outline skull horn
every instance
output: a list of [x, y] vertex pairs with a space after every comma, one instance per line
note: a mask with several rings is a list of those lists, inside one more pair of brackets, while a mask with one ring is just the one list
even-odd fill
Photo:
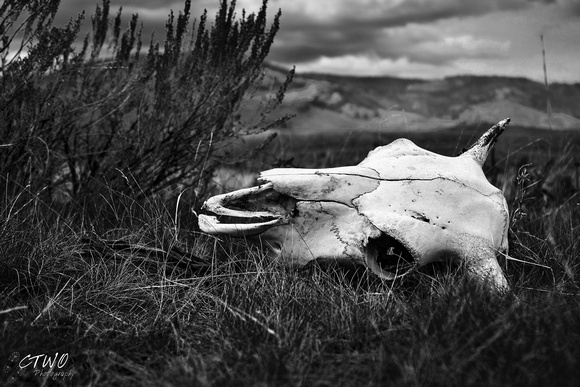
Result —
[[481, 166], [484, 164], [490, 152], [493, 148], [499, 137], [503, 132], [509, 123], [511, 118], [506, 118], [493, 126], [481, 136], [481, 138], [460, 155], [470, 157]]

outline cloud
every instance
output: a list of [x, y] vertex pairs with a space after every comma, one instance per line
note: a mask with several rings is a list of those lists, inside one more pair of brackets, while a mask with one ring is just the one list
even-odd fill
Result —
[[[283, 65], [298, 65], [298, 69], [325, 71], [349, 73], [365, 73], [427, 77], [451, 75], [455, 72], [474, 73], [489, 71], [512, 73], [532, 77], [536, 62], [541, 63], [539, 36], [544, 34], [549, 67], [555, 78], [580, 79], [574, 67], [580, 60], [579, 32], [580, 28], [580, 0], [319, 0], [269, 0], [268, 13], [270, 20], [278, 9], [282, 9], [281, 26], [268, 59]], [[143, 43], [148, 44], [151, 31], [155, 31], [156, 40], [162, 41], [165, 33], [165, 22], [171, 8], [176, 14], [183, 9], [184, 0], [111, 0], [111, 14], [116, 15], [119, 5], [123, 6], [123, 28], [127, 27], [131, 14], [137, 12], [144, 26]], [[94, 13], [97, 0], [62, 0], [56, 26], [65, 24], [69, 19], [85, 9], [86, 19], [81, 33], [82, 37], [91, 29], [90, 15]], [[192, 0], [192, 19], [200, 16], [204, 8], [208, 10], [208, 18], [211, 23], [219, 6], [220, 0]], [[236, 9], [239, 18], [243, 8], [248, 12], [258, 12], [263, 0], [238, 0]]]
[[316, 1], [306, 0], [280, 0], [274, 2], [276, 6], [280, 5], [287, 16], [291, 19], [290, 23], [296, 22], [303, 25], [309, 22], [315, 24], [327, 24], [327, 26], [343, 26], [347, 24], [363, 24], [369, 28], [401, 26], [410, 23], [420, 23], [431, 22], [447, 18], [483, 14], [500, 10], [528, 8], [530, 3], [524, 0], [489, 0], [485, 1], [471, 0], [361, 0], [357, 1], [347, 0], [320, 0]]
[[[408, 56], [418, 60], [428, 61], [427, 52], [433, 58], [427, 62], [443, 62], [447, 56], [451, 61], [454, 56], [452, 49], [458, 52], [462, 49], [466, 49], [469, 43], [476, 43], [475, 49], [464, 50], [471, 57], [477, 56], [478, 52], [485, 56], [496, 55], [491, 46], [505, 50], [506, 42], [486, 42], [482, 39], [467, 41], [463, 45], [459, 44], [463, 36], [444, 37], [441, 32], [449, 20], [471, 17], [507, 10], [525, 9], [534, 6], [529, 1], [519, 0], [494, 0], [490, 1], [460, 0], [442, 0], [438, 1], [424, 0], [361, 0], [357, 2], [342, 0], [320, 0], [315, 2], [310, 0], [294, 0], [292, 1], [278, 1], [274, 4], [283, 6], [282, 25], [272, 55], [272, 59], [281, 62], [303, 62], [316, 60], [319, 56], [338, 57], [349, 55], [367, 55], [374, 53], [384, 58], [395, 59], [402, 56]], [[426, 32], [421, 27], [435, 25], [442, 30], [430, 28]], [[420, 51], [412, 53], [415, 48]]]
[[312, 72], [320, 72], [332, 74], [349, 74], [359, 76], [378, 76], [385, 75], [409, 78], [429, 78], [442, 77], [455, 74], [453, 69], [431, 64], [411, 62], [409, 59], [404, 57], [395, 59], [384, 58], [380, 58], [376, 56], [362, 56], [347, 55], [339, 57], [321, 57], [311, 62], [301, 64], [297, 65], [297, 71], [301, 73]]
[[[446, 63], [462, 56], [472, 58], [501, 56], [508, 43], [487, 38], [476, 38], [466, 33], [445, 35], [446, 25], [449, 21], [507, 10], [522, 9], [532, 7], [534, 2], [522, 0], [370, 0], [270, 0], [268, 9], [270, 17], [282, 7], [282, 27], [277, 36], [269, 59], [281, 63], [291, 64], [311, 62], [323, 56], [330, 58], [351, 55], [376, 55], [381, 58], [394, 60], [405, 57], [412, 61], [434, 64]], [[154, 0], [112, 0], [111, 14], [116, 15], [119, 5], [123, 5], [123, 27], [126, 27], [131, 14], [137, 13], [144, 26], [144, 40], [146, 45], [151, 31], [155, 31], [156, 39], [163, 40], [166, 19], [171, 8], [177, 14], [183, 7], [183, 0], [165, 2]], [[86, 9], [86, 18], [82, 32], [82, 36], [90, 31], [90, 15], [94, 12], [95, 0], [63, 0], [60, 8], [65, 11], [61, 19]], [[211, 21], [220, 3], [216, 0], [198, 0], [192, 2], [192, 18], [198, 17], [206, 7]], [[242, 9], [256, 13], [261, 6], [262, 0], [238, 0], [237, 12], [239, 17]], [[570, 2], [574, 0], [558, 0]]]
[[459, 58], [488, 58], [505, 56], [510, 48], [510, 40], [487, 37], [475, 37], [468, 33], [459, 33], [442, 22], [428, 25], [415, 24], [378, 30], [347, 27], [339, 31], [318, 29], [314, 32], [301, 30], [282, 33], [272, 54], [272, 60], [280, 62], [291, 63], [312, 62], [322, 56], [329, 58], [352, 55], [367, 56], [375, 56], [379, 58], [394, 60], [401, 58], [406, 58], [411, 61], [427, 64], [442, 64], [451, 62]]
[[578, 17], [580, 17], [580, 0], [558, 0], [557, 2], [565, 11], [569, 16]]
[[396, 52], [395, 55], [407, 57], [415, 62], [434, 64], [434, 65], [451, 63], [459, 59], [472, 58], [479, 59], [500, 58], [506, 56], [511, 45], [510, 41], [501, 41], [483, 38], [476, 38], [471, 35], [465, 34], [456, 36], [442, 36], [437, 41], [431, 42], [423, 42]]
[[579, 79], [570, 68], [580, 60], [580, 42], [578, 36], [580, 0], [506, 0], [502, 1], [446, 0], [437, 1], [421, 0], [402, 0], [318, 1], [294, 0], [290, 2], [280, 1], [274, 3], [283, 5], [282, 28], [275, 43], [271, 58], [281, 64], [296, 65], [301, 69], [324, 72], [367, 73], [412, 76], [425, 70], [424, 77], [436, 77], [456, 73], [500, 73], [536, 78], [537, 60], [541, 64], [539, 36], [544, 34], [552, 61], [549, 65], [554, 71], [554, 78], [561, 80]]
[[463, 36], [451, 37], [445, 37], [443, 40], [443, 44], [448, 47], [456, 47], [466, 51], [495, 51], [493, 52], [502, 51], [507, 51], [510, 46], [509, 42], [500, 42], [487, 39], [477, 39], [470, 35], [461, 35]]

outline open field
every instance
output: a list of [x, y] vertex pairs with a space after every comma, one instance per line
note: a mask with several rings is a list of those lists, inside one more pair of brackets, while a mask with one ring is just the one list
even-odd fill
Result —
[[[101, 203], [86, 204], [83, 212], [67, 217], [23, 192], [19, 200], [4, 203], [0, 245], [1, 262], [0, 357], [5, 367], [1, 381], [18, 385], [139, 385], [143, 386], [218, 385], [387, 385], [402, 386], [437, 385], [575, 385], [580, 373], [580, 296], [578, 289], [580, 241], [580, 209], [577, 197], [546, 203], [537, 187], [554, 174], [572, 178], [573, 169], [555, 170], [547, 165], [563, 165], [549, 159], [574, 157], [557, 152], [558, 144], [575, 142], [552, 134], [527, 153], [530, 175], [514, 182], [522, 155], [518, 152], [498, 163], [503, 172], [495, 178], [511, 190], [510, 209], [514, 215], [526, 211], [527, 217], [515, 216], [510, 235], [512, 257], [532, 263], [501, 262], [520, 301], [493, 299], [468, 283], [460, 273], [443, 267], [429, 268], [395, 283], [384, 282], [363, 271], [351, 273], [339, 268], [284, 269], [266, 259], [257, 247], [243, 240], [208, 237], [196, 231], [196, 218], [190, 213], [186, 200], [169, 202], [152, 199], [142, 203], [113, 191], [104, 191]], [[304, 167], [356, 163], [368, 152], [368, 142], [387, 142], [391, 139], [333, 135], [277, 144], [286, 148], [269, 153], [284, 159], [295, 155], [294, 163]], [[425, 135], [412, 140], [431, 149], [452, 154], [475, 135], [464, 133], [462, 142], [455, 133]], [[499, 161], [529, 140], [515, 129], [501, 139], [496, 156]], [[69, 374], [41, 373], [50, 369], [22, 358], [39, 355], [67, 356], [62, 368], [52, 368]], [[18, 375], [17, 364], [27, 365]]]
[[[453, 156], [458, 154], [481, 136], [492, 125], [481, 124], [434, 131], [421, 132], [405, 131], [371, 131], [351, 129], [313, 131], [296, 129], [285, 132], [281, 130], [278, 137], [267, 151], [272, 155], [293, 156], [296, 167], [326, 167], [357, 163], [365, 157], [369, 151], [378, 146], [385, 145], [398, 138], [407, 138], [421, 147], [444, 155]], [[567, 145], [576, 148], [580, 146], [580, 130], [556, 131], [517, 127], [517, 123], [512, 123], [502, 136], [495, 149], [496, 163], [502, 162], [526, 164], [532, 155], [536, 154], [547, 159], [558, 157]], [[576, 153], [570, 156], [580, 160], [580, 156]]]

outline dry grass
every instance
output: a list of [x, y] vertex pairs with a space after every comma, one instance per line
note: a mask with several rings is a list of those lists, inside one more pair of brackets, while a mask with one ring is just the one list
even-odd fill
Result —
[[[25, 384], [64, 385], [277, 385], [573, 385], [578, 378], [580, 298], [578, 293], [580, 209], [573, 198], [551, 208], [543, 202], [540, 188], [547, 178], [535, 184], [529, 170], [507, 178], [518, 196], [511, 199], [513, 213], [527, 212], [526, 217], [514, 216], [511, 231], [511, 255], [520, 261], [505, 262], [507, 274], [520, 301], [495, 299], [475, 288], [458, 272], [419, 273], [395, 283], [381, 281], [365, 271], [352, 273], [338, 268], [311, 267], [301, 270], [288, 270], [267, 259], [257, 247], [244, 240], [219, 239], [196, 232], [195, 219], [183, 201], [170, 203], [154, 199], [141, 203], [113, 191], [77, 215], [65, 217], [24, 191], [12, 202], [4, 203], [0, 239], [2, 331], [0, 341], [0, 359], [9, 367], [1, 379]], [[13, 352], [26, 355], [65, 353], [71, 356], [63, 370], [74, 372], [71, 378], [59, 376], [46, 379], [34, 373], [43, 367], [30, 365], [17, 375], [18, 363], [7, 361]]]

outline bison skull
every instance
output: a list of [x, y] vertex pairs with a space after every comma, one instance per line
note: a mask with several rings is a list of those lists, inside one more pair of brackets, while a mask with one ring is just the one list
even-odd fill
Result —
[[491, 128], [465, 152], [456, 157], [443, 156], [423, 149], [404, 138], [373, 150], [359, 165], [325, 169], [273, 169], [261, 173], [262, 185], [212, 197], [203, 205], [208, 214], [199, 216], [199, 227], [207, 233], [240, 236], [259, 236], [273, 255], [290, 264], [303, 265], [315, 259], [347, 260], [365, 264], [383, 278], [394, 279], [407, 273], [413, 268], [440, 260], [453, 260], [463, 263], [472, 276], [496, 290], [505, 291], [508, 286], [495, 254], [507, 254], [508, 208], [502, 192], [489, 183], [482, 170], [482, 164], [510, 120], [506, 119]]

